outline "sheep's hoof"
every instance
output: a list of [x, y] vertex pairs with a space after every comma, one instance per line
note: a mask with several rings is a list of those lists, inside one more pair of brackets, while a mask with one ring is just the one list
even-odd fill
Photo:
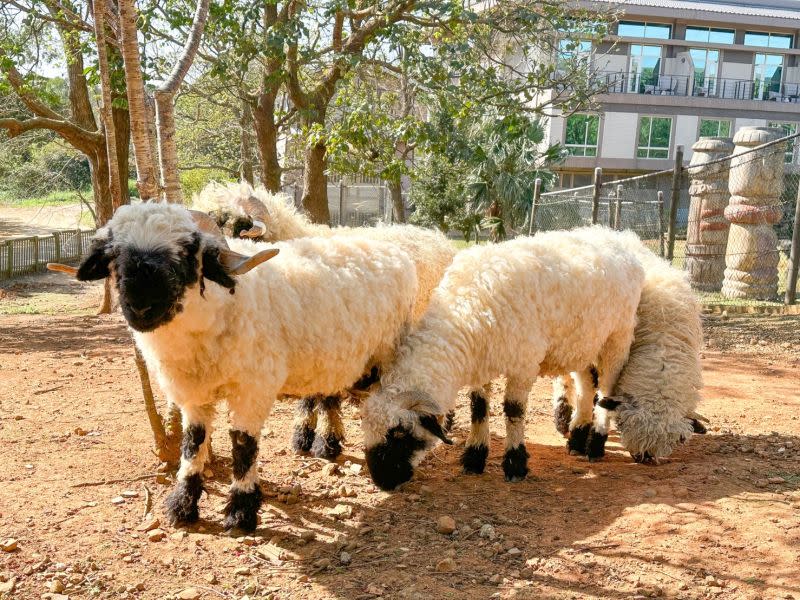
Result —
[[526, 448], [523, 443], [515, 447], [507, 449], [503, 460], [502, 465], [506, 481], [513, 482], [518, 482], [524, 480], [528, 473], [528, 467], [527, 465], [529, 456]]
[[697, 419], [689, 419], [692, 426], [693, 432], [697, 434], [707, 434], [707, 429], [704, 424]]
[[190, 524], [196, 522], [199, 518], [198, 503], [203, 490], [202, 480], [200, 474], [194, 474], [179, 480], [173, 490], [165, 500], [165, 507], [167, 519], [173, 524]]
[[591, 424], [586, 424], [577, 426], [570, 431], [568, 440], [567, 441], [567, 450], [570, 455], [586, 455], [587, 443], [591, 426]]
[[635, 454], [631, 455], [636, 463], [645, 464], [656, 464], [656, 460], [648, 451], [643, 453]]
[[254, 531], [257, 526], [257, 514], [262, 501], [263, 495], [259, 486], [257, 484], [254, 489], [248, 492], [239, 490], [232, 490], [225, 508], [225, 515], [224, 528], [227, 530], [239, 529], [243, 531], [250, 532]]
[[572, 415], [572, 408], [564, 397], [561, 397], [557, 403], [554, 410], [554, 422], [557, 431], [567, 438], [569, 431], [569, 425]]
[[589, 462], [596, 462], [602, 459], [605, 454], [605, 445], [608, 437], [607, 433], [599, 433], [593, 427], [589, 433], [586, 446], [586, 452]]
[[309, 452], [311, 449], [315, 439], [315, 433], [314, 429], [306, 425], [294, 428], [292, 439], [292, 448], [294, 452], [300, 454]]
[[482, 474], [484, 471], [488, 454], [488, 447], [483, 444], [473, 446], [467, 446], [464, 451], [461, 457], [461, 461], [464, 473], [469, 474]]
[[443, 426], [443, 430], [447, 433], [451, 431], [454, 425], [455, 419], [455, 411], [451, 409], [446, 415]]
[[319, 435], [314, 438], [311, 448], [311, 453], [318, 458], [323, 458], [334, 462], [336, 459], [342, 452], [341, 440], [334, 433], [329, 433], [328, 435], [324, 436]]

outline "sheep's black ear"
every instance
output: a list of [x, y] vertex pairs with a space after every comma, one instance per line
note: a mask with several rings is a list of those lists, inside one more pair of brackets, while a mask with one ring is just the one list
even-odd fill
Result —
[[97, 238], [93, 239], [87, 254], [82, 261], [77, 271], [76, 278], [81, 281], [92, 281], [106, 278], [110, 274], [109, 265], [112, 258], [108, 246], [110, 238]]
[[220, 250], [217, 246], [211, 245], [207, 245], [203, 251], [202, 272], [202, 277], [210, 280], [222, 286], [230, 289], [234, 289], [236, 284], [235, 280], [228, 274], [228, 271], [223, 264], [220, 257]]
[[607, 410], [615, 410], [622, 402], [622, 401], [613, 397], [605, 397], [598, 401], [599, 406]]
[[424, 414], [419, 417], [421, 426], [446, 444], [453, 445], [453, 440], [449, 439], [436, 416], [429, 414]]

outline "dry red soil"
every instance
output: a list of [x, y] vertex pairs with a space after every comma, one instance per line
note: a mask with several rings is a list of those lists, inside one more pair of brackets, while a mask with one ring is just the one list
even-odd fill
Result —
[[[0, 313], [21, 313], [27, 301], [41, 314], [0, 315], [0, 545], [16, 539], [16, 550], [0, 552], [0, 598], [104, 598], [454, 598], [800, 598], [800, 319], [758, 316], [726, 321], [708, 319], [703, 412], [712, 424], [708, 435], [695, 437], [660, 466], [636, 465], [612, 436], [607, 458], [599, 464], [568, 455], [550, 420], [548, 380], [539, 381], [531, 397], [528, 432], [532, 476], [520, 484], [504, 483], [500, 466], [503, 444], [499, 389], [492, 407], [493, 444], [486, 474], [476, 477], [459, 474], [459, 447], [438, 447], [423, 464], [415, 480], [396, 493], [379, 492], [370, 482], [363, 463], [356, 407], [348, 407], [348, 443], [336, 473], [323, 472], [326, 462], [288, 453], [293, 406], [279, 403], [262, 435], [259, 466], [267, 498], [255, 536], [234, 538], [220, 529], [230, 470], [229, 445], [222, 417], [214, 441], [215, 458], [201, 503], [201, 523], [183, 531], [162, 523], [163, 538], [140, 530], [148, 507], [158, 519], [173, 476], [159, 473], [135, 373], [130, 338], [120, 316], [96, 317], [88, 314], [98, 299], [98, 286], [65, 288], [47, 311], [34, 303], [42, 285], [9, 284], [0, 296]], [[436, 531], [440, 516], [454, 518], [457, 530], [448, 536]], [[463, 402], [457, 416], [456, 438], [464, 439], [468, 416]]]

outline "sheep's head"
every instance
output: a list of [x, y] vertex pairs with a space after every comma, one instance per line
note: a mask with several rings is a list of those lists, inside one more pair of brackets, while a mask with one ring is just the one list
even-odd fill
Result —
[[215, 210], [208, 213], [213, 218], [217, 225], [225, 236], [233, 238], [246, 237], [254, 238], [259, 236], [245, 235], [254, 229], [254, 220], [248, 215], [240, 214], [227, 210]]
[[85, 257], [77, 269], [60, 266], [57, 270], [73, 272], [78, 280], [87, 281], [111, 277], [119, 294], [119, 303], [125, 319], [132, 328], [141, 332], [150, 332], [170, 322], [182, 309], [187, 290], [199, 285], [201, 295], [205, 280], [209, 280], [233, 291], [236, 284], [234, 276], [242, 274], [277, 254], [275, 249], [265, 250], [252, 257], [243, 256], [229, 250], [214, 224], [202, 213], [194, 214], [180, 206], [150, 202], [120, 208], [106, 226], [97, 232]]
[[381, 489], [390, 490], [411, 479], [415, 467], [438, 439], [448, 444], [453, 443], [446, 435], [443, 429], [444, 412], [429, 394], [418, 391], [393, 392], [384, 390], [370, 397], [364, 405], [362, 423], [365, 435], [365, 456], [372, 479]]
[[601, 399], [598, 404], [609, 411], [616, 424], [622, 445], [632, 456], [636, 462], [650, 462], [655, 463], [671, 454], [676, 447], [686, 442], [691, 436], [694, 430], [694, 417], [668, 411], [656, 413], [649, 408], [648, 403], [627, 393]]

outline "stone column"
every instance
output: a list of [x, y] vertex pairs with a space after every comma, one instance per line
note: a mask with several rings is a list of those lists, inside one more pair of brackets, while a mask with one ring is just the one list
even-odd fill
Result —
[[780, 129], [761, 127], [744, 127], [737, 132], [733, 139], [735, 147], [731, 161], [729, 180], [730, 201], [724, 212], [725, 216], [731, 223], [728, 241], [722, 294], [729, 298], [774, 300], [777, 294], [779, 254], [777, 248], [777, 236], [772, 226], [781, 220], [782, 212], [780, 198], [784, 183], [784, 145], [774, 145], [760, 151], [742, 154], [748, 150], [781, 137], [785, 134]]
[[728, 184], [729, 161], [709, 165], [705, 163], [730, 156], [735, 146], [730, 138], [720, 137], [701, 137], [692, 147], [694, 152], [688, 170], [691, 179], [689, 188], [690, 200], [686, 253], [688, 269], [692, 286], [698, 290], [716, 292], [721, 289], [725, 265], [725, 254], [728, 237], [729, 223], [723, 214], [729, 199]]

